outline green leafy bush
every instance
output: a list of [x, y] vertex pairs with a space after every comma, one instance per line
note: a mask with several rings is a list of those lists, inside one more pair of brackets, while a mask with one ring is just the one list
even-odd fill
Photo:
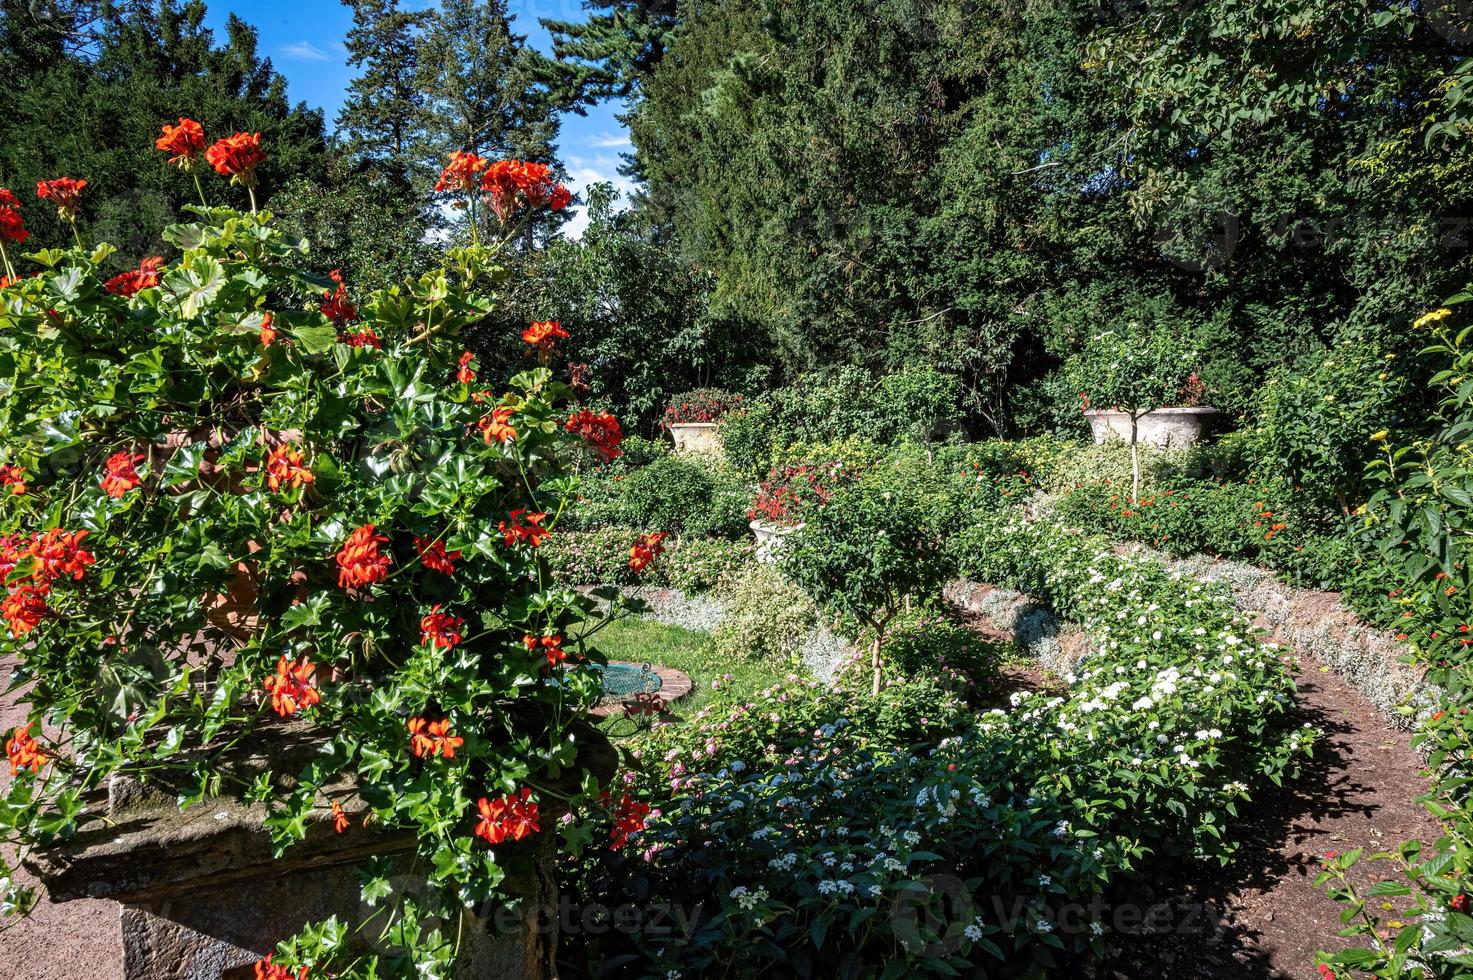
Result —
[[911, 594], [924, 596], [939, 589], [948, 574], [939, 533], [926, 523], [920, 502], [913, 495], [863, 484], [837, 491], [824, 506], [810, 511], [806, 524], [790, 538], [781, 554], [784, 570], [819, 604], [841, 610], [874, 631], [871, 653], [874, 692], [880, 691], [882, 670], [880, 651], [888, 624], [901, 609], [902, 600]]
[[584, 585], [628, 585], [643, 584], [676, 588], [688, 592], [710, 591], [726, 576], [737, 571], [753, 560], [754, 544], [749, 540], [736, 541], [688, 536], [665, 539], [662, 557], [642, 573], [636, 574], [629, 565], [631, 550], [645, 533], [635, 528], [605, 527], [595, 530], [566, 532], [549, 539], [541, 549], [550, 572], [562, 581]]
[[615, 471], [588, 481], [584, 490], [585, 506], [579, 515], [578, 528], [587, 530], [608, 526], [620, 526], [688, 535], [734, 538], [746, 537], [749, 532], [746, 513], [751, 493], [730, 469], [710, 460], [698, 460], [663, 453], [654, 457], [647, 465]]
[[[997, 642], [985, 640], [937, 610], [917, 606], [916, 611], [902, 614], [892, 626], [882, 648], [882, 659], [895, 683], [905, 683], [914, 678], [929, 678], [973, 705], [990, 701], [994, 697], [1005, 647]], [[855, 661], [838, 678], [840, 685], [851, 679], [870, 681], [851, 668], [859, 662]]]
[[1411, 392], [1404, 375], [1391, 370], [1390, 356], [1368, 342], [1348, 341], [1330, 351], [1301, 359], [1294, 369], [1275, 372], [1261, 388], [1251, 413], [1256, 425], [1246, 437], [1246, 448], [1258, 472], [1264, 477], [1285, 479], [1326, 506], [1338, 507], [1347, 514], [1363, 497], [1365, 467], [1378, 453], [1371, 436], [1379, 430], [1396, 427], [1401, 405]]
[[722, 583], [722, 591], [727, 603], [727, 614], [712, 636], [718, 654], [737, 660], [790, 660], [797, 654], [803, 639], [816, 622], [817, 609], [803, 591], [784, 577], [772, 564], [753, 564], [743, 567]]

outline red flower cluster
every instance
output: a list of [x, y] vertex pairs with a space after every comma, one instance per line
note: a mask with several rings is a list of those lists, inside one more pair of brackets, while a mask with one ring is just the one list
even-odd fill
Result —
[[627, 844], [631, 835], [644, 830], [645, 822], [651, 811], [650, 805], [642, 801], [635, 800], [630, 793], [625, 791], [614, 813], [614, 822], [611, 834], [611, 850], [616, 851], [623, 849]]
[[281, 443], [272, 449], [266, 461], [265, 470], [267, 487], [273, 492], [279, 492], [283, 486], [289, 486], [294, 489], [313, 483], [316, 478], [310, 468], [304, 465], [305, 457], [303, 450], [292, 443]]
[[159, 271], [163, 262], [163, 257], [155, 256], [143, 259], [138, 269], [121, 273], [106, 281], [105, 288], [109, 293], [127, 298], [146, 288], [159, 286]]
[[29, 733], [34, 723], [29, 723], [23, 727], [16, 727], [5, 745], [6, 752], [10, 765], [12, 776], [17, 776], [22, 769], [30, 768], [33, 773], [38, 773], [44, 764], [46, 755], [35, 738]]
[[450, 734], [450, 721], [448, 717], [434, 722], [418, 716], [408, 719], [408, 728], [411, 738], [411, 749], [414, 756], [422, 758], [440, 755], [447, 759], [454, 758], [456, 749], [464, 745], [464, 739]]
[[289, 717], [303, 709], [319, 703], [321, 699], [319, 691], [312, 685], [312, 676], [317, 668], [308, 660], [290, 661], [283, 655], [279, 659], [275, 674], [267, 675], [263, 682], [263, 688], [272, 695], [272, 707], [279, 716]]
[[433, 646], [446, 650], [452, 649], [462, 641], [462, 634], [459, 629], [465, 624], [463, 619], [441, 611], [441, 604], [435, 604], [430, 612], [421, 618], [421, 645]]
[[492, 844], [498, 844], [506, 840], [520, 841], [531, 834], [540, 832], [540, 813], [538, 804], [532, 800], [530, 788], [524, 786], [519, 792], [493, 801], [483, 797], [476, 803], [480, 814], [474, 833]]
[[1329, 966], [1323, 963], [1319, 963], [1316, 968], [1321, 980], [1337, 980], [1337, 976]]
[[136, 463], [145, 459], [143, 455], [120, 451], [111, 455], [106, 461], [104, 474], [100, 481], [100, 487], [110, 498], [118, 499], [124, 496], [127, 492], [140, 486], [142, 481], [136, 470]]
[[510, 512], [507, 519], [499, 522], [498, 529], [502, 533], [505, 544], [509, 547], [524, 542], [534, 548], [539, 546], [552, 532], [540, 526], [547, 513], [529, 511], [525, 508], [519, 508]]
[[38, 198], [50, 200], [57, 207], [58, 215], [63, 221], [74, 224], [79, 208], [81, 195], [88, 183], [86, 179], [79, 180], [65, 176], [37, 183], [37, 192]]
[[629, 567], [636, 573], [641, 573], [659, 557], [664, 551], [664, 541], [669, 535], [665, 532], [654, 532], [641, 536], [630, 549]]
[[273, 953], [255, 964], [255, 980], [308, 980], [308, 967], [301, 967], [297, 973], [293, 973], [288, 967], [273, 962]]
[[413, 542], [422, 563], [426, 568], [448, 575], [453, 575], [455, 568], [453, 562], [462, 558], [462, 551], [447, 552], [442, 540], [435, 540], [431, 541], [415, 536]]
[[1468, 914], [1470, 903], [1470, 897], [1466, 894], [1459, 894], [1450, 899], [1448, 905], [1449, 909], [1460, 914]]
[[349, 819], [338, 801], [333, 800], [330, 804], [331, 817], [335, 833], [341, 834], [345, 832], [350, 823]]
[[29, 232], [24, 226], [23, 218], [19, 210], [19, 201], [10, 189], [0, 188], [0, 239], [20, 244], [25, 242], [29, 236]]
[[540, 648], [546, 659], [549, 668], [556, 667], [567, 659], [568, 653], [563, 647], [564, 637], [559, 634], [555, 634], [539, 636], [529, 633], [524, 635], [523, 641], [529, 652], [534, 654]]
[[168, 164], [177, 166], [186, 171], [191, 169], [205, 148], [206, 140], [204, 129], [200, 123], [184, 117], [180, 117], [177, 126], [165, 124], [161, 127], [162, 136], [155, 140], [156, 149], [170, 154]]
[[569, 417], [565, 426], [566, 430], [580, 437], [586, 444], [606, 461], [610, 461], [622, 455], [622, 451], [618, 448], [622, 440], [622, 433], [618, 421], [607, 412], [594, 413], [586, 409], [582, 409]]
[[559, 321], [535, 321], [522, 334], [522, 338], [526, 343], [543, 351], [551, 351], [557, 339], [570, 339], [570, 334], [562, 328]]
[[748, 513], [750, 519], [761, 519], [781, 525], [791, 525], [801, 522], [803, 511], [811, 507], [824, 506], [835, 492], [841, 470], [833, 465], [817, 466], [804, 464], [796, 466], [774, 467], [770, 470], [767, 479], [759, 485], [758, 493]]
[[46, 603], [50, 590], [49, 584], [44, 582], [36, 585], [26, 584], [18, 585], [11, 589], [4, 600], [0, 604], [0, 616], [5, 619], [12, 636], [19, 637], [33, 630], [51, 613]]
[[458, 360], [458, 368], [455, 380], [462, 384], [473, 384], [477, 379], [477, 374], [472, 365], [476, 355], [469, 351], [464, 351]]
[[84, 579], [86, 568], [95, 563], [94, 555], [83, 548], [82, 544], [90, 532], [86, 530], [69, 531], [53, 528], [33, 538], [29, 548], [29, 556], [35, 560], [33, 580], [48, 584], [56, 579], [69, 577], [76, 582]]
[[742, 407], [744, 401], [743, 396], [715, 389], [702, 389], [689, 392], [668, 404], [663, 414], [662, 423], [667, 429], [671, 425], [695, 423], [713, 423]]
[[273, 315], [269, 312], [265, 312], [263, 316], [260, 328], [260, 343], [262, 347], [268, 347], [274, 342], [278, 335], [278, 331], [274, 327], [274, 320]]
[[257, 185], [256, 168], [267, 159], [261, 148], [261, 133], [238, 132], [231, 136], [219, 139], [205, 151], [205, 159], [217, 172], [231, 178], [231, 182], [252, 189]]
[[392, 563], [392, 556], [380, 552], [380, 545], [387, 543], [389, 539], [384, 535], [376, 534], [374, 524], [366, 524], [355, 529], [335, 557], [340, 570], [338, 578], [340, 588], [361, 588], [384, 580]]
[[21, 466], [10, 464], [0, 465], [0, 485], [9, 488], [11, 494], [17, 496], [23, 495], [27, 492], [26, 475], [25, 471]]
[[481, 186], [488, 196], [488, 203], [502, 224], [506, 224], [523, 205], [532, 209], [545, 207], [553, 211], [563, 210], [571, 202], [572, 196], [566, 187], [556, 182], [549, 167], [541, 163], [510, 160], [503, 160], [491, 165], [481, 177]]
[[449, 163], [443, 168], [442, 173], [434, 188], [435, 192], [454, 191], [466, 192], [474, 189], [477, 182], [476, 175], [487, 168], [490, 161], [471, 152], [456, 151], [449, 154]]
[[[333, 269], [328, 276], [336, 285], [335, 291], [323, 291], [324, 302], [319, 305], [320, 312], [330, 320], [339, 331], [357, 318], [357, 308], [348, 298], [342, 274], [340, 269]], [[375, 336], [373, 346], [380, 347]], [[364, 346], [361, 344], [353, 344], [353, 346]]]
[[506, 444], [515, 440], [517, 436], [517, 431], [509, 422], [514, 410], [506, 405], [493, 410], [491, 415], [480, 418], [476, 423], [487, 445], [498, 443]]

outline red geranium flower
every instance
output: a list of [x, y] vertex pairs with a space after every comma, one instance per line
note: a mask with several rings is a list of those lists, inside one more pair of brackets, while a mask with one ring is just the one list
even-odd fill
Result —
[[304, 465], [305, 457], [303, 450], [291, 443], [281, 443], [272, 449], [266, 461], [265, 470], [267, 487], [273, 492], [278, 492], [285, 484], [295, 489], [314, 482], [315, 477], [311, 469]]
[[141, 479], [136, 470], [136, 463], [145, 459], [143, 455], [120, 451], [110, 455], [105, 464], [105, 472], [99, 484], [109, 498], [119, 499], [129, 491], [141, 485]]
[[542, 163], [504, 160], [491, 165], [481, 177], [481, 186], [488, 196], [488, 203], [501, 222], [506, 224], [523, 204], [533, 209], [545, 207], [554, 211], [563, 209], [571, 202], [572, 196], [566, 187], [556, 182], [549, 167]]
[[21, 466], [10, 464], [0, 465], [0, 485], [9, 488], [11, 494], [17, 496], [23, 495], [27, 492], [26, 473]]
[[1469, 911], [1470, 900], [1468, 894], [1460, 894], [1453, 897], [1449, 902], [1449, 908], [1455, 912], [1465, 914]]
[[[348, 298], [342, 274], [340, 269], [333, 269], [329, 274], [329, 278], [336, 283], [335, 291], [323, 291], [324, 302], [319, 305], [320, 312], [330, 320], [340, 331], [357, 318], [357, 308]], [[380, 346], [375, 342], [374, 347]]]
[[509, 547], [524, 541], [537, 548], [552, 532], [539, 526], [547, 515], [541, 512], [531, 512], [524, 507], [510, 511], [509, 520], [500, 521], [498, 528], [503, 535], [504, 543]]
[[622, 434], [618, 421], [606, 411], [596, 414], [586, 409], [582, 409], [570, 416], [565, 426], [568, 431], [577, 435], [606, 461], [610, 461], [623, 454], [618, 447], [622, 440]]
[[79, 207], [81, 194], [89, 182], [84, 179], [78, 180], [66, 176], [36, 183], [38, 198], [51, 200], [56, 207], [61, 220], [71, 223], [75, 222]]
[[446, 650], [452, 649], [462, 641], [460, 629], [464, 623], [463, 619], [441, 611], [441, 604], [435, 604], [432, 608], [431, 612], [422, 617], [420, 624], [421, 632], [421, 645], [433, 646]]
[[331, 801], [330, 806], [332, 823], [336, 833], [340, 834], [345, 832], [350, 823], [349, 819], [338, 801]]
[[447, 552], [444, 543], [439, 539], [431, 541], [415, 536], [413, 542], [422, 563], [426, 568], [451, 576], [455, 570], [454, 561], [462, 558], [462, 551]]
[[666, 532], [653, 532], [645, 535], [638, 539], [631, 549], [629, 563], [629, 567], [636, 573], [640, 573], [657, 559], [664, 551], [663, 543], [668, 535]]
[[146, 288], [156, 287], [159, 283], [159, 271], [163, 261], [162, 257], [156, 256], [143, 259], [138, 269], [127, 271], [111, 278], [105, 284], [105, 288], [109, 293], [127, 298]]
[[514, 441], [517, 436], [517, 430], [508, 422], [514, 411], [511, 407], [502, 406], [493, 410], [491, 414], [478, 420], [477, 425], [480, 429], [487, 445], [497, 442], [504, 444]]
[[627, 791], [622, 797], [614, 814], [614, 823], [611, 834], [611, 850], [618, 851], [625, 847], [631, 835], [644, 829], [646, 819], [652, 810], [649, 804], [635, 799]]
[[537, 652], [540, 648], [547, 661], [549, 667], [556, 667], [567, 659], [568, 653], [563, 647], [564, 637], [559, 634], [538, 636], [531, 633], [524, 635], [523, 641], [529, 652]]
[[355, 529], [336, 556], [336, 561], [340, 569], [338, 579], [341, 588], [361, 588], [384, 580], [392, 563], [392, 556], [381, 553], [379, 545], [387, 543], [389, 539], [381, 534], [375, 534], [375, 525], [367, 524]]
[[35, 563], [33, 578], [39, 582], [48, 583], [59, 578], [69, 577], [75, 581], [81, 581], [85, 575], [86, 568], [95, 563], [95, 556], [81, 546], [88, 534], [88, 530], [68, 531], [54, 528], [36, 536], [28, 550]]
[[271, 694], [273, 710], [282, 717], [290, 717], [302, 709], [319, 703], [321, 699], [319, 691], [312, 685], [312, 677], [317, 667], [308, 660], [290, 661], [283, 655], [279, 659], [275, 673], [267, 676], [263, 682], [263, 688]]
[[494, 845], [507, 840], [520, 841], [531, 834], [540, 832], [540, 813], [538, 804], [532, 800], [530, 788], [524, 786], [519, 792], [493, 801], [483, 797], [476, 803], [480, 813], [474, 833]]
[[206, 160], [218, 173], [231, 177], [231, 182], [252, 189], [257, 185], [256, 168], [267, 159], [261, 148], [261, 133], [238, 132], [231, 136], [219, 139], [205, 151]]
[[269, 312], [264, 312], [259, 337], [261, 346], [266, 347], [270, 346], [278, 336], [278, 332], [274, 327], [274, 320], [273, 315]]
[[475, 186], [477, 173], [487, 168], [489, 160], [467, 151], [456, 151], [449, 154], [449, 160], [434, 188], [435, 192], [452, 191], [471, 191]]
[[459, 358], [456, 378], [459, 383], [466, 384], [472, 384], [478, 379], [475, 369], [471, 366], [476, 356], [471, 352], [466, 350]]
[[19, 244], [26, 242], [30, 233], [25, 229], [23, 218], [19, 210], [19, 201], [10, 189], [0, 188], [0, 238]]
[[308, 980], [308, 968], [304, 966], [297, 973], [293, 973], [288, 967], [273, 962], [273, 953], [255, 964], [255, 980]]
[[39, 773], [47, 756], [37, 741], [30, 733], [34, 723], [29, 723], [23, 727], [15, 727], [5, 746], [11, 769], [12, 776], [17, 776], [22, 769], [30, 768], [33, 773]]
[[551, 351], [557, 339], [570, 339], [570, 334], [562, 328], [559, 321], [538, 321], [533, 323], [522, 333], [522, 338], [526, 343], [544, 351]]
[[46, 601], [50, 588], [48, 583], [42, 582], [38, 584], [22, 584], [11, 589], [0, 607], [0, 615], [6, 620], [11, 634], [17, 638], [33, 630], [51, 613]]
[[161, 127], [162, 136], [156, 139], [155, 144], [157, 149], [170, 154], [168, 163], [179, 167], [184, 170], [190, 170], [205, 148], [206, 140], [204, 129], [199, 122], [180, 116], [177, 126], [165, 124]]
[[416, 757], [430, 757], [441, 755], [446, 759], [454, 758], [455, 750], [464, 745], [464, 739], [450, 734], [450, 721], [448, 717], [433, 722], [418, 716], [409, 718], [408, 727], [411, 738], [411, 750]]
[[375, 332], [371, 328], [343, 334], [339, 337], [340, 342], [344, 343], [353, 348], [363, 348], [382, 349], [382, 342]]

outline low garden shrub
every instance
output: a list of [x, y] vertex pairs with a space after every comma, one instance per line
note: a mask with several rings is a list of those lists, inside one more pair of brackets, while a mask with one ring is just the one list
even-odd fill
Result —
[[725, 577], [740, 570], [753, 560], [755, 545], [751, 540], [737, 541], [686, 536], [665, 538], [659, 562], [639, 574], [628, 565], [632, 551], [645, 536], [645, 532], [626, 527], [606, 527], [595, 530], [564, 532], [547, 540], [541, 551], [551, 574], [561, 581], [582, 585], [651, 585], [671, 587], [690, 592], [710, 591]]
[[712, 635], [717, 654], [738, 660], [791, 660], [796, 656], [804, 638], [817, 621], [818, 610], [803, 591], [784, 577], [774, 565], [754, 563], [743, 567], [722, 583], [721, 590], [727, 605], [727, 614]]
[[717, 461], [662, 454], [640, 467], [625, 467], [588, 481], [584, 491], [584, 505], [578, 516], [577, 527], [586, 530], [609, 526], [659, 529], [675, 534], [708, 537], [741, 538], [749, 534], [747, 515], [751, 491], [734, 473]]
[[[994, 698], [1001, 665], [1007, 649], [1004, 644], [984, 639], [953, 620], [946, 613], [928, 605], [900, 615], [890, 629], [881, 651], [883, 664], [893, 683], [905, 683], [918, 677], [934, 681], [974, 706], [989, 702]], [[863, 688], [870, 680], [857, 659], [837, 678], [840, 684], [853, 683]]]

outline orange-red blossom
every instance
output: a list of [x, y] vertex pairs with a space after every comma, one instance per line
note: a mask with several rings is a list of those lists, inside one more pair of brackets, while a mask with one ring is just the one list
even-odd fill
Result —
[[205, 149], [206, 141], [204, 129], [199, 122], [180, 116], [177, 126], [165, 124], [161, 127], [162, 136], [155, 139], [156, 149], [171, 154], [168, 163], [187, 171], [191, 169]]
[[313, 483], [315, 478], [310, 468], [304, 465], [305, 459], [304, 451], [291, 443], [281, 443], [272, 449], [267, 459], [265, 468], [267, 485], [272, 492], [279, 492], [283, 486], [289, 486], [294, 489]]
[[387, 536], [375, 533], [375, 525], [367, 524], [355, 529], [336, 556], [336, 561], [339, 567], [338, 585], [343, 588], [361, 588], [385, 580], [393, 557], [381, 552], [379, 546], [388, 542]]
[[140, 486], [142, 481], [136, 470], [136, 463], [145, 459], [143, 455], [121, 451], [113, 454], [106, 461], [100, 484], [101, 488], [110, 498], [119, 499], [129, 491]]
[[84, 179], [79, 180], [64, 176], [50, 180], [37, 182], [37, 198], [50, 200], [57, 208], [59, 218], [69, 223], [75, 223], [79, 209], [81, 194], [89, 182]]
[[316, 666], [307, 659], [290, 662], [284, 654], [279, 659], [275, 673], [267, 676], [263, 681], [263, 688], [272, 695], [272, 708], [281, 717], [289, 717], [303, 709], [319, 703], [322, 697], [312, 682]]
[[37, 741], [30, 733], [34, 723], [29, 723], [23, 727], [15, 728], [5, 746], [13, 777], [18, 775], [21, 770], [28, 768], [34, 773], [39, 773], [47, 757]]
[[464, 739], [450, 733], [451, 723], [449, 717], [432, 721], [416, 716], [408, 720], [412, 754], [421, 758], [439, 755], [449, 759], [454, 758], [456, 749], [464, 745]]
[[532, 834], [540, 831], [540, 813], [538, 804], [532, 800], [530, 787], [523, 787], [519, 793], [508, 795], [493, 801], [483, 797], [476, 803], [480, 813], [474, 833], [493, 845], [508, 840], [519, 841]]

